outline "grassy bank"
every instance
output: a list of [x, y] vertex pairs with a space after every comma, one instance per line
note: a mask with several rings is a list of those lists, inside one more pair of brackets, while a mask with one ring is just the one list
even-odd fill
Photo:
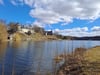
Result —
[[53, 35], [48, 35], [46, 36], [39, 33], [35, 33], [35, 34], [29, 36], [31, 37], [33, 41], [39, 41], [52, 40], [57, 40], [57, 37]]
[[63, 62], [65, 63], [61, 65], [63, 66], [60, 66], [58, 71], [57, 74], [58, 75], [70, 75], [68, 74], [73, 75], [100, 75], [100, 46], [97, 46], [90, 49], [87, 49], [87, 50], [84, 48], [79, 48], [75, 49], [74, 53], [69, 55], [66, 55], [67, 60], [66, 58], [65, 60], [67, 61]]
[[13, 40], [16, 41], [26, 40], [28, 37], [27, 35], [22, 33], [17, 32], [13, 34]]
[[84, 55], [85, 61], [85, 63], [83, 63], [84, 67], [84, 69], [83, 70], [86, 75], [100, 75], [100, 46], [95, 46], [97, 47], [94, 47], [90, 49], [87, 50]]
[[92, 48], [87, 51], [86, 52], [84, 55], [85, 56], [85, 60], [86, 60], [90, 62], [100, 62], [100, 46], [98, 46], [93, 48]]
[[36, 33], [29, 35], [23, 33], [18, 32], [14, 33], [13, 41], [14, 40], [15, 41], [24, 40], [28, 40], [29, 39], [35, 41], [39, 41], [52, 40], [58, 40], [58, 38], [56, 36], [52, 35], [48, 35], [46, 36], [39, 33]]

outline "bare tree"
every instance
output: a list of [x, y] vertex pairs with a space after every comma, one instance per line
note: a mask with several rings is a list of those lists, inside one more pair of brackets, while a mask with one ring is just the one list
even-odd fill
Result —
[[40, 27], [36, 25], [34, 25], [34, 28], [33, 28], [36, 33], [44, 34], [44, 28]]
[[13, 33], [17, 31], [18, 31], [18, 29], [19, 23], [16, 23], [12, 22], [8, 24], [9, 28], [9, 32], [8, 30], [9, 33]]

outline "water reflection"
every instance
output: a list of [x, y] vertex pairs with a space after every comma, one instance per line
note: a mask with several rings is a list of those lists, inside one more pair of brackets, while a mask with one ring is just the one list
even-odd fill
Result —
[[6, 52], [7, 42], [3, 42], [1, 43], [0, 44], [0, 65], [1, 63], [0, 68], [0, 75], [4, 75], [4, 69], [5, 65], [4, 67], [4, 61], [6, 60], [4, 60]]
[[13, 41], [12, 43], [12, 47], [17, 48], [19, 48], [21, 46], [21, 42], [23, 41]]
[[3, 42], [1, 43], [0, 44], [0, 60], [3, 59], [3, 58], [5, 55], [6, 50], [7, 46], [7, 42]]
[[79, 47], [83, 47], [88, 48], [98, 45], [100, 45], [100, 42], [98, 41], [93, 42], [89, 41], [67, 41], [63, 40], [65, 41], [43, 41], [39, 42], [27, 41], [19, 41], [4, 43], [0, 44], [0, 75], [29, 75], [33, 74], [38, 75], [41, 73], [44, 75], [46, 75], [45, 71], [46, 72], [48, 73], [53, 71], [55, 67], [54, 64], [53, 60], [51, 60], [55, 57], [54, 56], [64, 53], [68, 53], [73, 52], [75, 48]]

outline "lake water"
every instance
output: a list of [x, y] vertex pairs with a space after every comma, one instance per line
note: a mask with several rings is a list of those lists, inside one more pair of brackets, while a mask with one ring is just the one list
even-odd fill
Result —
[[53, 72], [54, 68], [54, 63], [53, 59], [56, 55], [64, 53], [66, 50], [66, 53], [70, 53], [74, 51], [75, 48], [81, 47], [90, 48], [96, 46], [100, 46], [100, 41], [74, 41], [76, 40], [72, 41], [68, 41], [62, 40], [64, 41], [39, 41], [35, 42], [31, 41], [27, 41], [19, 42], [21, 41], [13, 42], [1, 43], [0, 46], [0, 75], [36, 75], [34, 74], [38, 75], [40, 75], [35, 73], [39, 72], [37, 73], [41, 72], [41, 75], [45, 75], [45, 73]]

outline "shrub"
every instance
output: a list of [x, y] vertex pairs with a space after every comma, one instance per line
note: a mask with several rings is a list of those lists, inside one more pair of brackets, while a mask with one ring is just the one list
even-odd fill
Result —
[[13, 39], [14, 41], [21, 40], [21, 37], [19, 33], [15, 33]]

